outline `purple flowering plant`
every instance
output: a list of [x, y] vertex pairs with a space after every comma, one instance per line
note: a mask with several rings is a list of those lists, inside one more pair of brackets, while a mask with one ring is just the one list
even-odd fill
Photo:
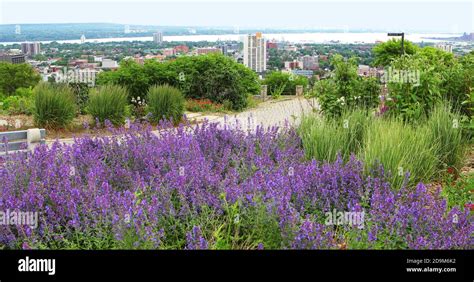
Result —
[[[0, 163], [0, 210], [34, 211], [38, 213], [38, 227], [34, 228], [24, 225], [0, 225], [0, 249], [64, 249], [68, 248], [107, 249], [335, 249], [345, 244], [348, 248], [406, 248], [415, 249], [434, 248], [447, 249], [472, 247], [473, 221], [469, 212], [456, 207], [449, 209], [439, 193], [429, 194], [421, 183], [414, 189], [391, 190], [382, 170], [369, 175], [364, 174], [363, 164], [353, 156], [346, 163], [340, 158], [332, 163], [305, 159], [300, 138], [294, 129], [287, 127], [258, 128], [252, 132], [232, 127], [209, 123], [194, 126], [186, 125], [171, 128], [169, 123], [162, 123], [156, 128], [140, 124], [132, 124], [130, 129], [114, 129], [111, 136], [78, 138], [72, 145], [57, 143], [39, 146], [26, 156], [17, 154]], [[363, 227], [325, 225], [325, 213], [334, 209], [345, 211], [365, 211], [366, 215]]]

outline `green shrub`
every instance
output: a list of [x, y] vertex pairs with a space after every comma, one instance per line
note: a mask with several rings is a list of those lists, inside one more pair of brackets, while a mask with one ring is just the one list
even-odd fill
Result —
[[461, 124], [463, 131], [463, 136], [464, 134], [466, 140], [472, 140], [474, 137], [474, 87], [470, 92], [470, 93], [465, 95], [465, 99], [462, 103], [463, 107], [463, 113], [461, 117]]
[[3, 106], [1, 107], [0, 108], [7, 112], [7, 113], [11, 115], [15, 115], [24, 114], [29, 115], [32, 113], [33, 103], [33, 99], [30, 97], [13, 96], [9, 96], [3, 100]]
[[19, 88], [25, 88], [34, 87], [41, 79], [41, 77], [30, 64], [26, 63], [16, 64], [0, 61], [0, 92], [7, 96], [16, 95], [16, 90]]
[[331, 64], [334, 68], [331, 78], [321, 80], [315, 83], [312, 95], [318, 98], [323, 113], [328, 116], [339, 117], [345, 111], [352, 109], [361, 109], [370, 110], [375, 108], [379, 103], [379, 96], [381, 93], [381, 87], [379, 81], [375, 78], [362, 78], [357, 75], [357, 61], [353, 58], [345, 61], [341, 56], [337, 55], [332, 59]]
[[451, 209], [456, 206], [464, 210], [465, 204], [472, 204], [472, 194], [471, 192], [474, 188], [474, 174], [470, 173], [472, 174], [461, 175], [461, 177], [455, 180], [451, 177], [447, 179], [445, 184], [441, 192], [442, 196], [446, 199], [448, 208]]
[[89, 86], [85, 83], [69, 83], [69, 88], [70, 86], [73, 91], [73, 93], [75, 97], [76, 104], [80, 113], [85, 115], [86, 111], [86, 108], [88, 103], [89, 97]]
[[70, 124], [74, 117], [75, 117], [76, 109], [74, 98], [72, 91], [67, 85], [55, 85], [47, 83], [39, 83], [34, 89], [34, 102], [33, 113], [35, 124], [40, 127], [44, 127], [50, 129], [54, 129], [63, 128]]
[[389, 119], [391, 120], [375, 119], [369, 126], [365, 135], [364, 142], [364, 149], [359, 153], [360, 159], [364, 161], [368, 171], [377, 165], [382, 164], [385, 170], [390, 172], [392, 176], [390, 181], [393, 188], [400, 188], [405, 178], [405, 173], [410, 172], [410, 185], [422, 181], [428, 181], [432, 180], [437, 170], [436, 146], [432, 144], [432, 139], [429, 132], [426, 127], [413, 128], [399, 120]]
[[221, 54], [208, 54], [210, 55], [192, 56], [185, 56], [179, 57], [175, 60], [164, 62], [158, 62], [151, 60], [146, 61], [143, 66], [131, 60], [125, 60], [121, 62], [121, 66], [117, 71], [109, 72], [103, 72], [97, 77], [97, 85], [112, 84], [117, 84], [126, 87], [129, 91], [130, 95], [130, 99], [139, 97], [146, 93], [151, 86], [167, 84], [177, 88], [183, 93], [186, 98], [201, 99], [208, 99], [215, 103], [223, 104], [226, 99], [231, 105], [232, 110], [243, 110], [247, 105], [247, 97], [250, 95], [257, 95], [260, 91], [260, 87], [257, 74], [248, 68], [232, 59]]
[[89, 100], [86, 109], [87, 112], [92, 115], [94, 119], [98, 119], [102, 124], [105, 120], [109, 120], [112, 124], [117, 125], [123, 124], [126, 116], [127, 111], [128, 95], [127, 90], [123, 87], [115, 85], [104, 85], [90, 90]]
[[193, 112], [220, 112], [224, 110], [224, 109], [223, 105], [214, 103], [208, 99], [188, 99], [186, 102], [186, 107], [185, 105], [186, 110]]
[[185, 99], [182, 93], [177, 89], [171, 86], [167, 85], [152, 86], [149, 90], [147, 97], [148, 110], [152, 115], [152, 120], [156, 122], [160, 121], [162, 119], [168, 120], [172, 119], [175, 124], [180, 122], [184, 113]]
[[[439, 102], [441, 98], [438, 86], [439, 80], [433, 72], [421, 70], [419, 78], [419, 84], [403, 82], [392, 82], [388, 83], [388, 89], [390, 98], [387, 102], [387, 106], [389, 107], [389, 111], [392, 116], [401, 117], [406, 121], [414, 123], [427, 117], [435, 104]], [[415, 72], [417, 71], [416, 67], [409, 69], [403, 69], [407, 72]]]
[[261, 84], [267, 85], [269, 92], [269, 94], [275, 97], [279, 97], [281, 95], [296, 95], [296, 86], [301, 85], [305, 89], [309, 82], [307, 78], [303, 76], [295, 75], [278, 71], [273, 71], [266, 75], [264, 82]]
[[31, 87], [27, 88], [21, 87], [17, 89], [16, 88], [15, 95], [16, 96], [27, 98], [31, 98], [33, 95], [33, 88]]

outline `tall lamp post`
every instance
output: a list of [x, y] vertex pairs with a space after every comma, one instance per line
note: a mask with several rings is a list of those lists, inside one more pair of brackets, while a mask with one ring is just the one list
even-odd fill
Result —
[[391, 36], [401, 36], [402, 39], [401, 44], [402, 52], [402, 56], [405, 53], [404, 48], [404, 32], [400, 33], [389, 33], [386, 35]]

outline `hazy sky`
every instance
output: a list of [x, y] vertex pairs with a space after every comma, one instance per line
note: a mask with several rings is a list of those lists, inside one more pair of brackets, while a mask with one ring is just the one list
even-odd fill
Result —
[[44, 1], [22, 0], [0, 0], [0, 24], [49, 23], [76, 23], [99, 22], [130, 24], [189, 26], [237, 26], [241, 28], [250, 27], [324, 28], [369, 29], [404, 30], [427, 30], [445, 32], [467, 32], [474, 31], [474, 8], [473, 1], [378, 1], [323, 1], [313, 0], [281, 1], [259, 0], [255, 1], [245, 0], [214, 1], [190, 0], [167, 1], [155, 0], [122, 1], [112, 0], [63, 0], [59, 1], [51, 0]]

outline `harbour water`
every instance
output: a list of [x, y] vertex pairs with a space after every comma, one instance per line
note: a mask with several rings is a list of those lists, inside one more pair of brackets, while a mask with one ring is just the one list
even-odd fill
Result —
[[[270, 34], [264, 34], [264, 37], [268, 40], [287, 41], [297, 43], [342, 43], [347, 44], [352, 43], [356, 44], [373, 43], [380, 41], [386, 41], [391, 38], [387, 36], [387, 33], [358, 33], [352, 32], [330, 33], [292, 33]], [[180, 41], [184, 42], [188, 41], [190, 42], [207, 41], [212, 42], [233, 40], [234, 41], [241, 41], [245, 34], [225, 34], [223, 35], [193, 35], [171, 36], [164, 36], [163, 41], [177, 42]], [[406, 39], [413, 42], [430, 42], [449, 41], [440, 39], [429, 39], [432, 38], [448, 38], [461, 36], [461, 34], [453, 34], [449, 33], [439, 34], [425, 34], [417, 33], [409, 34], [404, 35]], [[112, 38], [86, 39], [85, 42], [93, 43], [135, 41], [151, 41], [154, 39], [151, 37], [126, 37]], [[58, 43], [81, 43], [80, 39], [75, 40], [57, 40]], [[0, 42], [3, 46], [22, 42]], [[53, 41], [39, 41], [42, 43], [49, 43]]]

